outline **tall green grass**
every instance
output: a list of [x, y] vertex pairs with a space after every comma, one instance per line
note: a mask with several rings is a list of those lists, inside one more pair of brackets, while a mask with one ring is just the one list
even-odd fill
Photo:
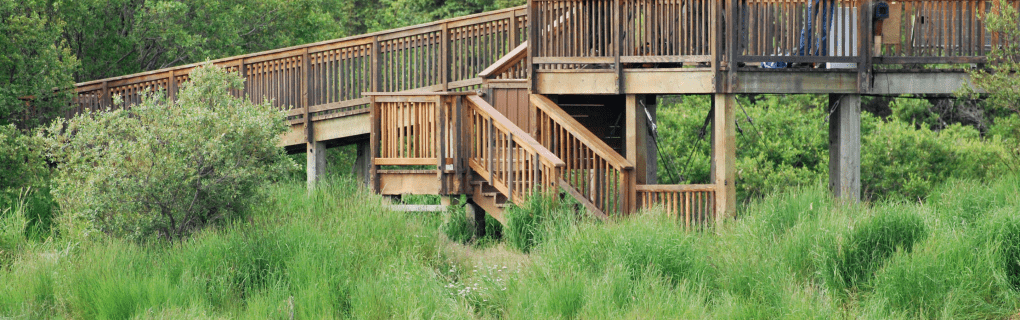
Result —
[[[139, 244], [109, 238], [87, 243], [71, 243], [58, 238], [43, 242], [27, 240], [12, 251], [13, 262], [0, 269], [0, 316], [35, 318], [368, 318], [471, 318], [500, 319], [565, 318], [717, 318], [721, 319], [832, 318], [1011, 318], [1020, 310], [1020, 197], [1016, 191], [1017, 176], [1007, 176], [988, 184], [960, 181], [949, 182], [922, 202], [898, 202], [849, 205], [833, 201], [822, 183], [766, 197], [743, 208], [736, 219], [701, 231], [684, 231], [675, 219], [655, 210], [617, 221], [596, 222], [576, 213], [570, 205], [539, 197], [508, 211], [503, 240], [453, 242], [440, 214], [388, 212], [381, 198], [365, 191], [345, 176], [308, 193], [302, 183], [282, 183], [269, 189], [268, 202], [252, 208], [251, 218], [212, 228], [180, 242]], [[449, 217], [466, 216], [458, 210]]]

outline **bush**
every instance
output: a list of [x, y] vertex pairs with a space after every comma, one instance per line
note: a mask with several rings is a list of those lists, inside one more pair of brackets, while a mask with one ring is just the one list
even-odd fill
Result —
[[25, 135], [13, 125], [0, 126], [0, 226], [3, 226], [6, 241], [0, 240], [0, 248], [5, 247], [4, 242], [15, 243], [15, 238], [21, 239], [27, 236], [41, 236], [49, 231], [52, 201], [48, 191], [49, 169], [43, 155], [45, 144], [39, 136]]
[[154, 235], [168, 239], [178, 239], [206, 225], [237, 215], [247, 204], [257, 200], [264, 183], [280, 176], [294, 165], [276, 145], [279, 135], [287, 130], [282, 113], [268, 103], [254, 104], [230, 94], [229, 90], [242, 88], [242, 79], [209, 63], [193, 72], [191, 81], [182, 85], [177, 101], [167, 101], [159, 94], [149, 95], [130, 110], [121, 110], [83, 113], [68, 121], [58, 120], [46, 130], [59, 169], [53, 183], [53, 192], [62, 212], [62, 220], [70, 237], [80, 237], [95, 229], [111, 235], [139, 239]]

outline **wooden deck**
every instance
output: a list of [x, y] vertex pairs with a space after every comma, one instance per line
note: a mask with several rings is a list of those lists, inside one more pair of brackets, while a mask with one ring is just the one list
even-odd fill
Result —
[[[1005, 38], [984, 30], [988, 14], [998, 9], [992, 0], [913, 0], [888, 2], [888, 18], [875, 20], [876, 0], [529, 0], [528, 5], [392, 30], [215, 60], [214, 64], [244, 76], [245, 86], [233, 94], [286, 109], [291, 129], [279, 142], [290, 151], [309, 153], [309, 182], [318, 178], [324, 146], [365, 141], [363, 162], [374, 190], [382, 194], [468, 194], [477, 205], [503, 222], [502, 209], [536, 192], [561, 191], [573, 197], [595, 215], [605, 219], [655, 207], [664, 208], [688, 226], [718, 221], [734, 212], [734, 94], [820, 93], [849, 95], [838, 124], [831, 124], [830, 131], [842, 134], [833, 157], [845, 159], [833, 167], [850, 186], [833, 186], [852, 196], [854, 173], [846, 164], [859, 160], [859, 140], [854, 150], [854, 119], [859, 117], [859, 94], [951, 94], [970, 81], [965, 69], [983, 67], [988, 52], [1004, 44]], [[664, 186], [654, 184], [655, 153], [646, 153], [648, 106], [644, 94], [715, 94], [713, 156], [716, 162], [712, 185]], [[143, 90], [163, 91], [172, 99], [197, 64], [77, 84], [70, 115], [88, 109], [127, 108], [140, 101]], [[599, 104], [575, 104], [570, 108], [612, 112], [626, 119], [614, 137], [608, 137], [604, 116], [586, 126], [553, 100], [584, 95], [615, 96]], [[124, 103], [113, 105], [113, 95], [120, 95]], [[1008, 0], [1009, 5], [1020, 8], [1020, 0]]]

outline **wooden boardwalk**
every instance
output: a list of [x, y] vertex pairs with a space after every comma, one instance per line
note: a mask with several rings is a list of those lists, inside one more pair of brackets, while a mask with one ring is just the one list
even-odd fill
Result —
[[[528, 5], [397, 29], [211, 61], [246, 78], [244, 88], [232, 93], [286, 109], [291, 129], [279, 142], [291, 152], [308, 152], [310, 184], [320, 175], [326, 146], [359, 143], [361, 174], [379, 194], [469, 194], [473, 203], [502, 221], [502, 209], [511, 202], [518, 203], [538, 190], [562, 192], [577, 199], [594, 215], [606, 218], [658, 206], [676, 215], [688, 227], [732, 216], [735, 206], [734, 94], [832, 93], [834, 120], [830, 122], [832, 187], [837, 196], [859, 199], [860, 94], [951, 94], [969, 81], [965, 70], [986, 64], [986, 54], [1007, 40], [984, 29], [988, 14], [998, 9], [992, 0], [912, 0], [883, 3], [864, 0], [529, 0]], [[713, 94], [713, 184], [669, 186], [655, 184], [656, 155], [648, 144], [649, 127], [654, 126], [655, 94]], [[149, 72], [80, 83], [69, 116], [87, 109], [128, 108], [140, 101], [143, 90], [163, 91], [172, 98], [199, 63]], [[123, 97], [121, 105], [113, 105], [114, 94]], [[1020, 0], [1009, 0], [1009, 5], [1020, 8]]]

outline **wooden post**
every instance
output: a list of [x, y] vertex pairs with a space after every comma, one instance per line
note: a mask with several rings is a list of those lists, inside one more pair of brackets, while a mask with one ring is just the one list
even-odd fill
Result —
[[439, 62], [441, 91], [445, 92], [448, 91], [450, 64], [450, 58], [449, 45], [450, 39], [449, 34], [448, 23], [443, 23], [441, 32], [440, 57], [440, 64]]
[[322, 142], [309, 141], [311, 142], [306, 143], [306, 166], [307, 186], [309, 190], [312, 190], [318, 182], [325, 174], [325, 170], [326, 162], [325, 163], [326, 148], [325, 144]]
[[245, 59], [241, 58], [238, 68], [238, 71], [243, 80], [241, 95], [242, 98], [245, 98], [248, 92], [247, 88], [249, 83], [247, 76], [247, 67], [245, 63]]
[[835, 108], [829, 121], [829, 148], [830, 156], [829, 171], [829, 186], [835, 197], [851, 202], [859, 202], [861, 197], [860, 168], [860, 108], [861, 104], [860, 95], [829, 95], [830, 109]]
[[446, 129], [446, 107], [450, 100], [450, 97], [441, 96], [437, 96], [436, 106], [439, 110], [436, 113], [436, 124], [438, 128], [438, 136], [434, 140], [436, 144], [438, 162], [437, 167], [437, 175], [440, 185], [440, 194], [443, 195], [448, 194], [449, 189], [444, 178], [446, 167], [447, 150], [446, 147], [447, 142]]
[[657, 184], [657, 146], [657, 142], [654, 136], [650, 133], [657, 120], [657, 108], [655, 95], [646, 95], [638, 102], [643, 102], [643, 108], [645, 112], [642, 116], [646, 124], [644, 133], [645, 141], [645, 171], [643, 184]]
[[356, 159], [352, 168], [352, 170], [357, 180], [366, 186], [370, 186], [370, 175], [371, 153], [369, 141], [361, 141], [356, 143], [357, 148]]
[[721, 223], [724, 219], [734, 217], [736, 208], [735, 175], [735, 138], [736, 134], [735, 127], [735, 94], [715, 94], [713, 137], [713, 154], [715, 165], [714, 185], [716, 183], [716, 222]]
[[112, 109], [113, 106], [111, 93], [108, 85], [108, 81], [104, 81], [102, 85], [102, 106], [100, 109], [104, 109], [102, 107], [104, 107]]
[[614, 9], [613, 37], [615, 44], [615, 54], [614, 56], [615, 60], [617, 93], [622, 95], [624, 86], [623, 81], [623, 67], [621, 63], [621, 55], [623, 54], [624, 42], [621, 28], [623, 21], [621, 0], [614, 0]]
[[510, 11], [509, 14], [510, 19], [508, 26], [509, 27], [508, 34], [509, 40], [508, 42], [509, 46], [509, 50], [512, 50], [517, 47], [520, 43], [519, 44], [518, 28], [518, 24], [516, 16], [516, 11]]
[[379, 191], [379, 186], [377, 172], [377, 167], [375, 164], [375, 160], [379, 153], [380, 125], [380, 112], [378, 104], [376, 101], [376, 96], [370, 96], [370, 131], [369, 148], [370, 154], [368, 155], [369, 163], [369, 189], [377, 194]]
[[859, 59], [858, 68], [858, 93], [867, 93], [871, 91], [871, 79], [874, 41], [873, 32], [873, 18], [874, 2], [870, 0], [859, 1], [860, 7], [859, 28], [858, 32], [860, 44], [858, 48]]
[[638, 99], [644, 99], [644, 95], [626, 95], [626, 107], [625, 114], [626, 118], [625, 129], [626, 133], [625, 140], [626, 159], [634, 165], [634, 170], [635, 180], [637, 184], [646, 184], [647, 180], [646, 177], [648, 149], [648, 130], [646, 116], [643, 102]]
[[738, 53], [740, 42], [740, 36], [737, 29], [739, 28], [737, 21], [739, 6], [738, 0], [729, 0], [726, 12], [728, 16], [726, 20], [725, 35], [728, 39], [726, 57], [726, 64], [728, 72], [727, 77], [727, 82], [723, 90], [718, 90], [715, 92], [724, 92], [728, 93], [736, 91], [737, 76], [736, 69], [737, 65], [736, 60]]
[[538, 21], [538, 15], [536, 6], [533, 4], [534, 0], [528, 0], [527, 4], [528, 16], [528, 39], [529, 43], [527, 49], [527, 64], [528, 88], [530, 94], [540, 93], [536, 91], [537, 75], [536, 69], [534, 63], [534, 58], [538, 48], [541, 44], [537, 35]]
[[177, 86], [174, 70], [168, 71], [167, 94], [167, 98], [168, 102], [172, 102], [176, 100]]
[[463, 97], [459, 95], [453, 98], [455, 102], [453, 118], [454, 123], [453, 127], [454, 133], [453, 163], [457, 186], [457, 193], [466, 193], [468, 189], [464, 188], [467, 184], [465, 177], [466, 165], [466, 155], [470, 154], [467, 148], [471, 147], [471, 143], [466, 143], [462, 140], [464, 131], [468, 128], [464, 123], [464, 118], [468, 116], [463, 110]]
[[373, 37], [372, 49], [371, 53], [372, 57], [371, 64], [372, 62], [371, 71], [371, 91], [376, 92], [380, 92], [380, 66], [379, 62], [380, 58], [380, 48], [378, 36]]

